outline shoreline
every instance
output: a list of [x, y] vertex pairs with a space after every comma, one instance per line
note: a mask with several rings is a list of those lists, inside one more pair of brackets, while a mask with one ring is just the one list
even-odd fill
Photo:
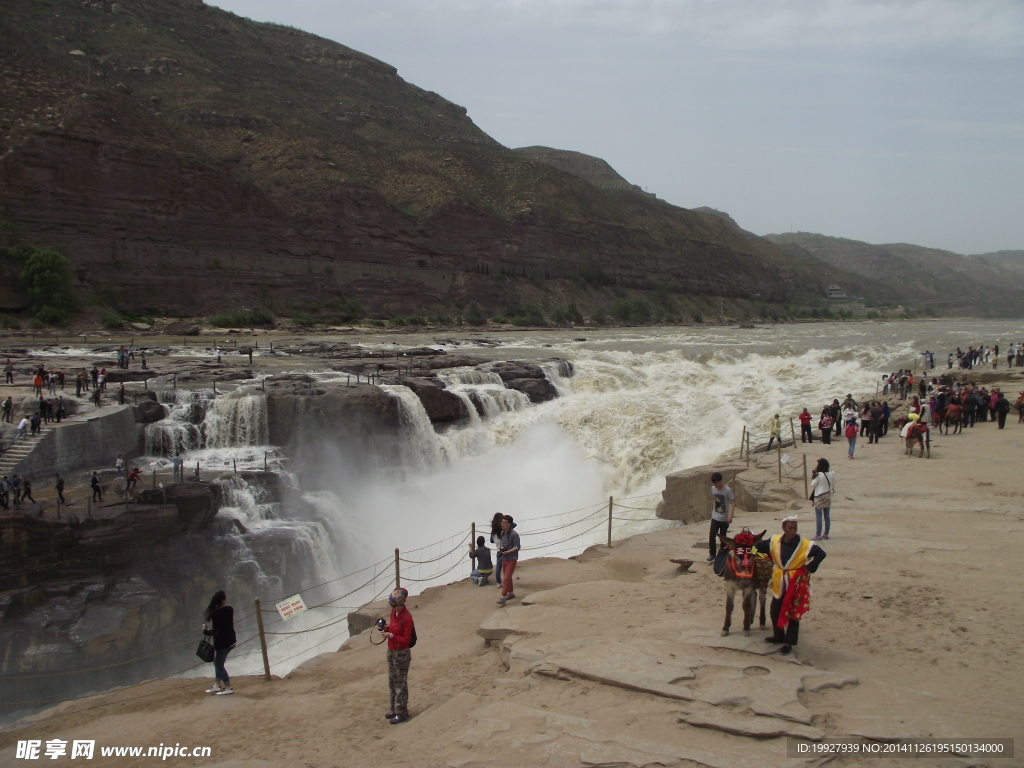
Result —
[[[411, 675], [413, 720], [393, 730], [374, 713], [386, 702], [382, 655], [365, 633], [351, 638], [339, 651], [315, 656], [282, 679], [240, 678], [230, 703], [199, 696], [200, 681], [161, 679], [57, 706], [0, 731], [0, 756], [13, 749], [16, 738], [103, 738], [102, 743], [131, 743], [124, 733], [160, 734], [155, 741], [215, 744], [214, 761], [239, 760], [238, 766], [334, 765], [320, 751], [366, 755], [346, 764], [367, 765], [537, 764], [559, 754], [567, 765], [583, 765], [583, 754], [636, 766], [657, 758], [667, 764], [689, 759], [716, 766], [787, 765], [782, 738], [742, 736], [742, 731], [816, 729], [829, 736], [1020, 737], [1023, 710], [1013, 684], [1024, 670], [1021, 655], [1003, 641], [1004, 593], [991, 585], [1018, 583], [1024, 571], [1014, 553], [1024, 541], [1024, 519], [1014, 498], [1024, 496], [1024, 485], [1013, 459], [1024, 447], [1024, 429], [1014, 421], [1001, 432], [989, 421], [959, 435], [935, 435], [931, 460], [905, 457], [893, 433], [838, 468], [832, 539], [823, 545], [830, 556], [813, 579], [815, 593], [796, 654], [799, 669], [832, 682], [813, 693], [790, 691], [786, 713], [726, 712], [708, 702], [708, 692], [752, 683], [749, 676], [708, 688], [700, 669], [729, 669], [736, 659], [770, 672], [759, 681], [786, 677], [794, 663], [767, 656], [737, 633], [718, 639], [723, 604], [721, 582], [700, 562], [707, 544], [704, 524], [680, 526], [593, 546], [574, 558], [525, 559], [516, 572], [522, 605], [493, 606], [495, 589], [478, 588], [464, 579], [409, 598], [421, 637]], [[690, 699], [668, 697], [627, 658], [669, 659], [685, 654], [698, 682], [671, 683]], [[737, 512], [736, 524], [774, 531], [783, 512]], [[691, 557], [696, 561], [689, 574], [671, 567], [669, 557]], [[317, 712], [316, 723], [295, 723], [295, 712]], [[804, 535], [810, 504], [796, 500]], [[811, 713], [809, 724], [794, 718], [797, 704]], [[142, 765], [145, 761], [119, 759], [117, 765]], [[280, 731], [287, 710], [292, 728]], [[966, 697], [975, 704], [967, 711], [959, 703]], [[593, 665], [607, 656], [603, 673]]]

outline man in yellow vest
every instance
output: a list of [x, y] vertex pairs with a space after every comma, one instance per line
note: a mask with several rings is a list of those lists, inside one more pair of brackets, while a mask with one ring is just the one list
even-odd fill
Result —
[[783, 656], [789, 654], [798, 641], [800, 619], [809, 608], [810, 596], [809, 574], [815, 572], [826, 554], [819, 546], [808, 539], [800, 537], [797, 532], [797, 516], [785, 517], [782, 522], [782, 533], [756, 543], [755, 548], [760, 552], [769, 556], [774, 566], [770, 586], [772, 593], [770, 612], [774, 634], [766, 639], [767, 643], [782, 644], [780, 651]]

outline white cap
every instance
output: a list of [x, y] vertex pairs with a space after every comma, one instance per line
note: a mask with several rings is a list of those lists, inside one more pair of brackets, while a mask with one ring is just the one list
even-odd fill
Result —
[[792, 515], [786, 517], [782, 519], [782, 523], [784, 524], [788, 522], [798, 522], [798, 518], [797, 515]]

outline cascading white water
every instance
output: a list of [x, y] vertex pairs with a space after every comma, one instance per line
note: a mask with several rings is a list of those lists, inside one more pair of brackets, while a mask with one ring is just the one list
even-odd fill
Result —
[[499, 375], [491, 371], [476, 369], [456, 369], [449, 372], [440, 373], [439, 378], [446, 383], [448, 390], [460, 397], [467, 405], [470, 411], [470, 428], [480, 425], [478, 416], [481, 412], [484, 418], [492, 418], [500, 414], [529, 407], [530, 403], [528, 396], [516, 390], [507, 389]]
[[199, 424], [206, 412], [206, 408], [212, 394], [209, 390], [186, 390], [182, 389], [164, 393], [166, 415], [163, 420], [147, 425], [145, 431], [145, 450], [148, 455], [155, 456], [182, 454], [202, 447], [202, 431]]
[[220, 486], [223, 499], [221, 509], [237, 518], [247, 526], [253, 525], [263, 521], [280, 518], [280, 504], [270, 500], [271, 494], [264, 486], [250, 483], [235, 473], [218, 477], [215, 482]]
[[439, 378], [450, 386], [455, 385], [473, 385], [492, 384], [504, 386], [501, 377], [495, 372], [476, 369], [454, 369], [450, 371], [438, 374]]
[[243, 388], [214, 399], [208, 407], [204, 421], [207, 447], [215, 448], [241, 446], [263, 445], [268, 442], [268, 420], [266, 395]]
[[171, 456], [207, 448], [227, 448], [264, 445], [268, 444], [268, 422], [266, 396], [249, 388], [241, 388], [233, 392], [217, 396], [210, 390], [178, 390], [172, 393], [165, 393], [165, 399], [170, 401], [167, 415], [163, 420], [147, 425], [145, 432], [145, 450], [149, 456]]
[[401, 385], [380, 385], [381, 389], [398, 400], [399, 418], [404, 438], [399, 445], [404, 466], [418, 470], [424, 470], [440, 465], [442, 458], [440, 442], [427, 413], [418, 396], [408, 387]]
[[566, 397], [572, 394], [572, 390], [567, 380], [570, 377], [574, 375], [574, 368], [573, 364], [565, 360], [544, 362], [540, 366], [544, 373], [546, 378], [550, 381], [555, 388], [559, 397]]

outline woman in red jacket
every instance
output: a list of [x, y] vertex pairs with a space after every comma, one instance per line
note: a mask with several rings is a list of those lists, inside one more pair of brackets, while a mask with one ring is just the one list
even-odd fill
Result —
[[390, 709], [385, 717], [392, 724], [398, 724], [409, 719], [407, 678], [411, 660], [411, 647], [415, 641], [415, 629], [411, 614], [405, 606], [409, 591], [403, 588], [396, 588], [389, 597], [389, 602], [392, 608], [387, 626], [382, 634], [388, 641], [387, 659], [388, 663], [388, 677], [390, 697]]

